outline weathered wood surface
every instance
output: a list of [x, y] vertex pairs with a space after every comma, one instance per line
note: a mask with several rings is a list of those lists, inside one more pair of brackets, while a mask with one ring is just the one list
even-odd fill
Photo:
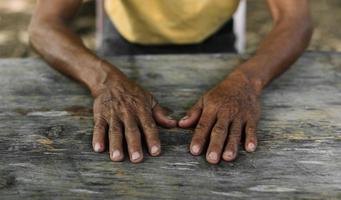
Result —
[[[341, 198], [341, 54], [315, 53], [306, 53], [287, 73], [273, 83], [262, 95], [262, 116], [258, 131], [259, 147], [255, 154], [247, 154], [241, 148], [239, 158], [233, 163], [222, 162], [216, 166], [208, 164], [202, 156], [194, 157], [188, 153], [188, 145], [191, 135], [190, 131], [179, 129], [161, 129], [161, 137], [163, 144], [163, 156], [156, 158], [147, 156], [143, 164], [132, 164], [126, 160], [120, 163], [114, 163], [109, 160], [108, 154], [96, 154], [91, 150], [92, 118], [92, 99], [85, 89], [54, 71], [38, 59], [12, 59], [0, 60], [0, 199], [94, 199], [235, 199], [312, 199]], [[175, 117], [180, 117], [204, 91], [213, 86], [241, 60], [236, 55], [178, 55], [121, 57], [110, 59], [130, 77], [135, 79], [153, 93], [161, 104], [173, 109]]]

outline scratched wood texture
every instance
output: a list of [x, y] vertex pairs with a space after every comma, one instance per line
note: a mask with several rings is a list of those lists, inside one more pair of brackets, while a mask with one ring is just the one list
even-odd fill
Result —
[[[147, 156], [143, 164], [132, 164], [128, 161], [114, 163], [110, 161], [107, 153], [99, 154], [94, 153], [91, 148], [92, 120], [92, 100], [87, 90], [51, 69], [39, 59], [9, 59], [0, 61], [0, 199], [185, 199], [341, 199], [341, 54], [311, 52], [306, 54], [284, 75], [272, 83], [262, 95], [262, 116], [258, 131], [259, 147], [255, 153], [249, 155], [241, 148], [239, 158], [233, 162], [222, 162], [218, 165], [208, 165], [203, 156], [193, 157], [188, 152], [188, 146], [191, 136], [191, 131], [181, 129], [161, 130], [161, 137], [163, 144], [163, 153], [161, 157], [153, 158]], [[109, 59], [127, 74], [152, 92], [162, 104], [172, 109], [174, 117], [180, 117], [197, 99], [206, 90], [210, 88], [243, 59], [234, 55], [164, 55], [158, 56], [120, 57]]]

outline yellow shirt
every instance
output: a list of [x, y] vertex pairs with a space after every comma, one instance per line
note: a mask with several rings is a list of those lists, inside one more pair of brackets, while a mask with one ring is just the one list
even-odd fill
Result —
[[105, 8], [106, 12], [120, 34], [131, 43], [151, 45], [156, 44], [191, 44], [200, 43], [215, 32], [228, 20], [229, 20], [238, 6], [239, 0], [105, 0]]

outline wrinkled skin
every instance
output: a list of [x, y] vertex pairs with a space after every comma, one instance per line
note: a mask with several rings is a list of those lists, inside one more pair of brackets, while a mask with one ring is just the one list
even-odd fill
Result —
[[134, 163], [143, 161], [142, 140], [144, 136], [148, 149], [151, 156], [158, 156], [161, 152], [161, 148], [158, 130], [156, 123], [169, 128], [176, 126], [176, 121], [167, 116], [165, 111], [154, 99], [152, 95], [134, 82], [120, 76], [119, 81], [109, 77], [109, 79], [96, 93], [93, 106], [94, 114], [93, 149], [97, 152], [103, 152], [105, 148], [106, 132], [108, 132], [110, 158], [114, 161], [120, 161], [124, 159], [123, 145], [126, 141], [130, 160]]
[[190, 152], [194, 155], [200, 155], [204, 150], [205, 144], [208, 144], [206, 158], [209, 163], [215, 164], [219, 162], [221, 158], [227, 161], [231, 161], [236, 158], [238, 151], [238, 147], [241, 141], [242, 134], [245, 134], [245, 147], [246, 151], [251, 152], [255, 151], [257, 143], [256, 132], [256, 127], [260, 117], [260, 107], [259, 96], [256, 87], [240, 72], [234, 72], [227, 78], [203, 95], [197, 103], [188, 111], [186, 116], [179, 122], [179, 127], [186, 128], [196, 125], [190, 146]]
[[[94, 151], [101, 152], [105, 150], [106, 132], [108, 132], [110, 158], [115, 162], [124, 159], [123, 146], [127, 144], [130, 160], [135, 163], [142, 161], [143, 157], [141, 146], [141, 140], [145, 137], [150, 155], [157, 156], [161, 153], [158, 131], [156, 127], [156, 123], [168, 127], [175, 127], [177, 121], [167, 118], [165, 111], [156, 102], [149, 93], [125, 76], [116, 66], [100, 58], [86, 47], [79, 36], [70, 29], [69, 25], [82, 4], [83, 0], [38, 0], [29, 28], [30, 42], [36, 50], [53, 68], [85, 85], [94, 96], [94, 113], [95, 125], [93, 139]], [[230, 161], [236, 158], [239, 143], [244, 133], [246, 137], [245, 148], [251, 152], [255, 150], [257, 143], [255, 131], [260, 113], [259, 97], [262, 89], [286, 70], [303, 52], [308, 45], [313, 31], [312, 23], [307, 0], [266, 0], [273, 20], [272, 30], [265, 37], [254, 55], [244, 63], [236, 67], [236, 70], [223, 81], [204, 95], [188, 113], [188, 118], [180, 121], [179, 126], [183, 128], [196, 127], [190, 147], [192, 155], [197, 155], [207, 150], [206, 159], [212, 164], [218, 163], [221, 157], [225, 160]], [[208, 150], [204, 147], [208, 143]]]

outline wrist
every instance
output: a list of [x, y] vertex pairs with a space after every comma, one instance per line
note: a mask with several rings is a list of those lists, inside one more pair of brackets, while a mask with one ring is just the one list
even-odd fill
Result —
[[98, 96], [101, 92], [102, 91], [107, 88], [109, 83], [118, 82], [125, 76], [122, 72], [109, 63], [103, 60], [100, 60], [96, 68], [97, 69], [89, 78], [89, 84], [87, 84], [90, 91], [93, 97], [94, 97]]
[[259, 94], [261, 93], [261, 92], [269, 83], [275, 76], [275, 75], [272, 71], [277, 68], [276, 67], [272, 62], [269, 62], [270, 57], [263, 55], [256, 55], [251, 58], [237, 67], [235, 71], [240, 71], [250, 82]]
[[262, 91], [264, 87], [264, 86], [263, 82], [261, 78], [256, 76], [250, 75], [250, 73], [241, 69], [237, 68], [230, 74], [228, 78], [232, 78], [235, 77], [239, 80], [237, 81], [242, 81], [246, 83], [256, 94], [258, 96], [260, 96]]

